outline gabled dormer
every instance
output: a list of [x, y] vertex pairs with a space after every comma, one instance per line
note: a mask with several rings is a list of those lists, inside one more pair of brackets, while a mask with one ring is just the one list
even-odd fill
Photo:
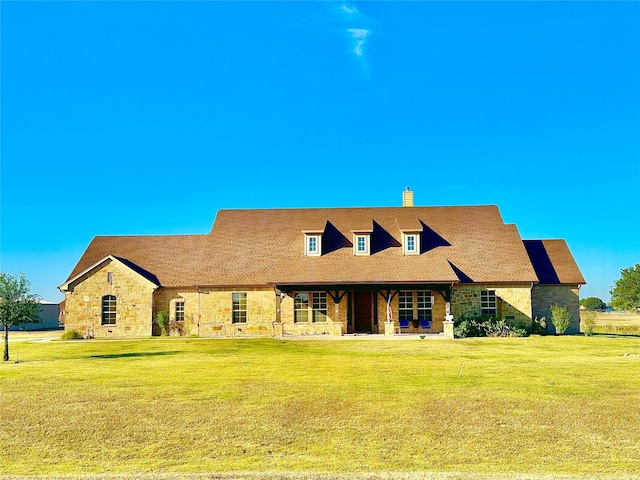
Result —
[[398, 222], [398, 226], [401, 233], [402, 241], [402, 251], [403, 255], [419, 255], [421, 250], [421, 234], [423, 230], [422, 224], [416, 217], [415, 221], [408, 221], [404, 220], [402, 223]]
[[310, 230], [303, 230], [304, 238], [304, 256], [321, 256], [322, 252], [322, 238], [323, 230], [315, 229]]
[[420, 252], [420, 232], [412, 232], [406, 231], [402, 233], [403, 255], [418, 255]]
[[366, 226], [362, 226], [351, 230], [353, 237], [353, 254], [356, 256], [369, 256], [371, 253], [371, 235], [373, 231], [373, 226], [371, 221], [370, 224]]

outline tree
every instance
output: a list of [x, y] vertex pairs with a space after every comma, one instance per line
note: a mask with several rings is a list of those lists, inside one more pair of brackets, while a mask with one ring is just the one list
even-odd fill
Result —
[[590, 311], [601, 310], [606, 306], [604, 302], [600, 299], [596, 297], [589, 297], [584, 299], [580, 300], [580, 305], [584, 307], [586, 310]]
[[640, 263], [633, 267], [629, 267], [621, 270], [621, 278], [616, 280], [614, 288], [612, 292], [612, 306], [617, 309], [624, 310], [631, 310], [640, 309]]
[[9, 361], [9, 341], [8, 343], [9, 329], [13, 326], [18, 326], [30, 323], [40, 323], [40, 304], [38, 296], [30, 293], [30, 283], [23, 272], [18, 275], [2, 272], [0, 272], [0, 323], [4, 330], [4, 352], [3, 361]]

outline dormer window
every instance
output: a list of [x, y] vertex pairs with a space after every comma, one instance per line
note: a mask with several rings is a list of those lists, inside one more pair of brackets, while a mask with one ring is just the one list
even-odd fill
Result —
[[360, 234], [354, 234], [354, 255], [370, 255], [370, 234], [358, 233]]
[[305, 236], [305, 256], [321, 256], [321, 234], [311, 234], [307, 233]]
[[420, 250], [420, 246], [419, 242], [420, 240], [419, 233], [403, 233], [403, 255], [415, 255], [419, 254]]
[[415, 239], [415, 235], [407, 235], [406, 239], [407, 245], [407, 252], [410, 253], [415, 252], [416, 243]]
[[351, 230], [353, 241], [353, 254], [357, 256], [369, 256], [371, 252], [370, 244], [371, 246], [371, 234], [373, 233], [372, 220], [366, 220], [363, 222], [361, 221], [359, 225], [355, 225]]

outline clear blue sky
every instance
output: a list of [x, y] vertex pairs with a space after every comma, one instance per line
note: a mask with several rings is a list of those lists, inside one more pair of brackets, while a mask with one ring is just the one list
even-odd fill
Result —
[[609, 300], [609, 289], [623, 268], [640, 263], [640, 2], [455, 2], [306, 2], [1, 1], [1, 270], [16, 273], [23, 270], [32, 282], [32, 290], [48, 300], [62, 300], [58, 290], [94, 235], [207, 233], [219, 208], [399, 206], [403, 188], [412, 187], [417, 205], [498, 204], [506, 222], [515, 223], [524, 239], [565, 238], [588, 282], [580, 294]]

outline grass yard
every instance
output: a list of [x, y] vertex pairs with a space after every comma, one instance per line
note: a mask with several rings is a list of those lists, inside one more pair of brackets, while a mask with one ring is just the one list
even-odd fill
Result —
[[19, 354], [19, 363], [0, 364], [0, 475], [80, 478], [92, 473], [100, 476], [121, 474], [126, 478], [425, 478], [575, 478], [640, 478], [640, 337], [570, 336], [520, 338], [398, 341], [226, 339], [157, 339], [90, 341], [12, 342], [11, 355]]

